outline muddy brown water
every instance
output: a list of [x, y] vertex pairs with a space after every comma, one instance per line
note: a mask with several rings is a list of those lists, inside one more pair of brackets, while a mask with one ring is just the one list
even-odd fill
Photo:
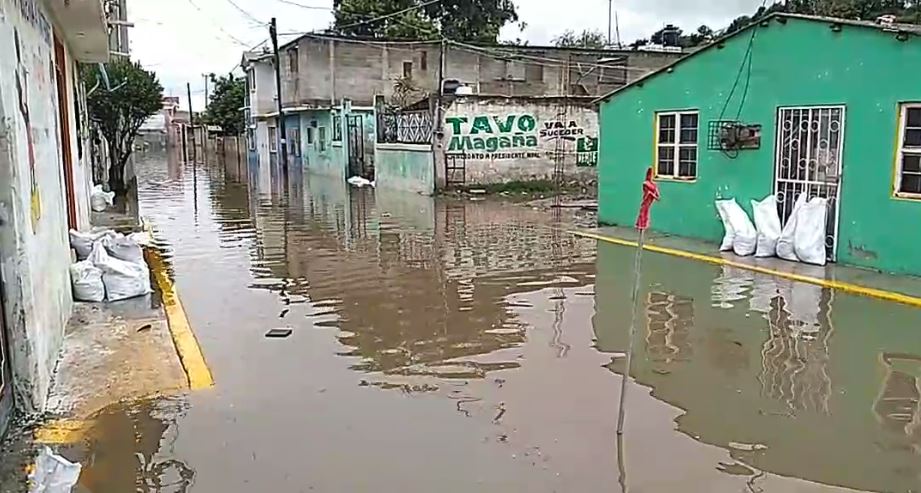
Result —
[[[141, 215], [150, 217], [217, 385], [211, 390], [120, 406], [100, 415], [90, 441], [62, 450], [86, 465], [79, 492], [288, 492], [741, 491], [921, 491], [921, 311], [747, 272], [653, 254], [644, 256], [642, 303], [625, 438], [618, 442], [615, 433], [620, 376], [627, 338], [634, 250], [573, 237], [544, 212], [487, 201], [449, 201], [396, 192], [351, 188], [336, 180], [291, 172], [287, 177], [275, 166], [214, 159], [196, 168], [152, 154], [139, 162]], [[292, 328], [287, 339], [265, 338], [271, 328]]]

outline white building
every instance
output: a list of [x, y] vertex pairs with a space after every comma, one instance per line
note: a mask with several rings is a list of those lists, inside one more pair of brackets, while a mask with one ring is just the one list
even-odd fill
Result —
[[251, 155], [257, 155], [261, 162], [270, 162], [270, 155], [277, 152], [276, 116], [277, 112], [277, 92], [272, 54], [263, 51], [245, 52], [240, 65], [246, 73], [247, 88], [245, 99], [244, 114], [246, 125], [247, 148]]
[[90, 222], [89, 195], [93, 184], [84, 87], [79, 82], [77, 62], [91, 63], [108, 61], [109, 40], [103, 0], [0, 0], [0, 43], [4, 52], [0, 59], [0, 273], [2, 280], [0, 331], [0, 433], [5, 427], [12, 405], [28, 411], [43, 409], [53, 370], [61, 347], [65, 324], [71, 313], [72, 299], [69, 269], [71, 258], [67, 228], [87, 229]]

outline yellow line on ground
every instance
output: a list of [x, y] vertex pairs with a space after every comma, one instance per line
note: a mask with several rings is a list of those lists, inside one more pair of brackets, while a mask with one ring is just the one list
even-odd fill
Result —
[[[655, 245], [644, 244], [644, 250], [718, 265], [724, 265], [791, 280], [820, 286], [845, 292], [913, 306], [921, 308], [921, 298], [890, 291], [858, 285], [836, 280], [819, 278], [752, 265], [720, 257], [701, 254]], [[629, 240], [580, 231], [569, 231], [574, 235], [606, 242], [623, 246], [634, 247], [638, 246], [636, 241]]]
[[74, 420], [67, 419], [51, 421], [42, 425], [34, 431], [33, 436], [36, 443], [52, 445], [70, 444], [79, 442], [91, 427], [94, 422], [85, 420]]
[[195, 336], [173, 283], [168, 275], [165, 263], [159, 253], [151, 248], [147, 248], [148, 258], [153, 273], [163, 297], [163, 302], [170, 330], [175, 347], [188, 378], [190, 390], [195, 390], [209, 388], [214, 385], [213, 376], [206, 362], [200, 346]]

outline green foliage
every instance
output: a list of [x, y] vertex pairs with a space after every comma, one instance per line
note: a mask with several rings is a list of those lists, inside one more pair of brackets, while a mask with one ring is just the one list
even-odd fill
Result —
[[917, 0], [789, 0], [786, 5], [777, 2], [769, 7], [762, 7], [752, 16], [742, 16], [734, 20], [725, 30], [725, 34], [731, 34], [758, 20], [774, 12], [783, 11], [800, 14], [842, 18], [857, 20], [873, 20], [883, 15], [895, 15], [898, 21], [917, 24], [921, 22], [921, 1]]
[[497, 43], [500, 28], [519, 19], [512, 0], [444, 0], [385, 19], [373, 20], [380, 17], [425, 4], [424, 0], [334, 0], [334, 30], [347, 35], [382, 38], [424, 39], [443, 36], [453, 40], [480, 43]]
[[232, 73], [225, 76], [215, 77], [214, 73], [209, 76], [215, 89], [210, 95], [203, 121], [210, 125], [221, 126], [223, 135], [238, 135], [244, 132], [244, 119], [243, 108], [245, 101], [246, 80], [242, 77], [235, 77]]
[[559, 47], [573, 47], [597, 49], [601, 49], [607, 47], [607, 38], [601, 31], [595, 30], [584, 30], [578, 34], [572, 30], [567, 30], [552, 40], [553, 45]]
[[96, 124], [108, 143], [110, 164], [110, 189], [122, 192], [125, 188], [123, 177], [124, 166], [133, 151], [133, 143], [140, 127], [146, 119], [161, 109], [163, 88], [154, 73], [146, 70], [139, 64], [123, 58], [119, 58], [105, 65], [110, 87], [106, 87], [103, 76], [98, 65], [86, 65], [82, 67], [82, 78], [86, 88], [94, 88], [87, 98], [90, 119]]

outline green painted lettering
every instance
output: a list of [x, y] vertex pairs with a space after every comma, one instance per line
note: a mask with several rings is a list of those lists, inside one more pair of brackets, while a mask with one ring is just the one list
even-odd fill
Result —
[[511, 148], [512, 147], [512, 143], [510, 138], [506, 136], [503, 136], [499, 138], [499, 147], [503, 149]]
[[519, 130], [523, 132], [531, 132], [536, 128], [537, 124], [536, 120], [533, 116], [529, 115], [523, 115], [518, 118], [517, 125]]
[[512, 146], [516, 148], [525, 146], [525, 140], [524, 136], [520, 134], [517, 134], [512, 137]]
[[494, 116], [493, 118], [498, 128], [500, 133], [507, 133], [511, 132], [515, 121], [515, 115], [512, 114], [507, 116], [504, 123], [502, 121], [499, 116]]
[[498, 140], [500, 140], [496, 137], [491, 137], [487, 139], [486, 140], [486, 149], [490, 152], [495, 152], [498, 150], [499, 146]]
[[477, 150], [485, 150], [485, 144], [484, 139], [480, 138], [474, 138], [472, 139], [473, 143], [473, 148]]
[[467, 123], [468, 119], [465, 117], [449, 117], [445, 119], [447, 123], [452, 126], [452, 134], [456, 135], [461, 133], [461, 123]]
[[529, 147], [537, 147], [538, 145], [537, 137], [532, 135], [530, 135], [526, 137], [526, 146]]
[[486, 116], [476, 116], [473, 121], [472, 128], [470, 134], [473, 135], [477, 134], [481, 132], [486, 133], [494, 133], [488, 117]]

